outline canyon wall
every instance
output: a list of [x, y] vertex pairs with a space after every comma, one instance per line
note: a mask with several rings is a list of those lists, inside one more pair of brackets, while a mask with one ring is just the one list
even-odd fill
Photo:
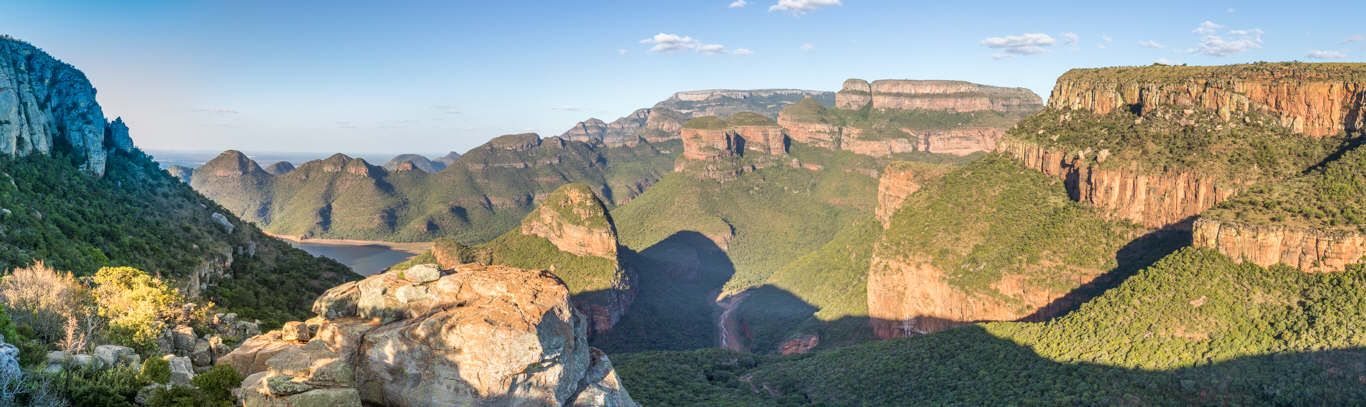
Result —
[[835, 107], [839, 109], [857, 110], [870, 105], [872, 109], [887, 110], [927, 110], [957, 112], [991, 111], [1004, 112], [1032, 112], [1041, 109], [1044, 103], [1037, 95], [1025, 88], [1007, 88], [981, 85], [962, 81], [928, 80], [880, 80], [870, 83], [861, 79], [849, 79], [843, 83], [841, 91], [837, 93]]
[[732, 180], [744, 173], [780, 164], [778, 157], [786, 155], [789, 142], [784, 130], [773, 121], [753, 113], [741, 112], [725, 120], [710, 116], [690, 120], [681, 130], [684, 152], [675, 163], [675, 172], [689, 172], [700, 178], [724, 181]]
[[1027, 142], [1006, 138], [998, 141], [997, 151], [1015, 158], [1027, 167], [1064, 180], [1072, 199], [1095, 206], [1110, 220], [1124, 220], [1152, 228], [1190, 228], [1188, 220], [1218, 203], [1232, 197], [1241, 187], [1237, 182], [1218, 182], [1214, 178], [1188, 172], [1167, 172], [1151, 174], [1139, 168], [1136, 164], [1113, 169], [1100, 169], [1096, 165], [1105, 162], [1109, 151], [1103, 150], [1097, 152], [1085, 151], [1073, 153], [1049, 149]]
[[1257, 112], [1270, 114], [1279, 119], [1281, 125], [1310, 137], [1330, 136], [1346, 131], [1362, 130], [1366, 121], [1366, 64], [1306, 64], [1286, 63], [1219, 66], [1210, 67], [1162, 66], [1131, 68], [1075, 69], [1059, 78], [1047, 105], [1053, 108], [1085, 109], [1101, 114], [1120, 109], [1130, 109], [1141, 114], [1163, 105], [1202, 107], [1217, 112], [1227, 121], [1233, 112]]
[[1332, 272], [1344, 270], [1346, 265], [1360, 262], [1366, 254], [1366, 236], [1359, 232], [1298, 227], [1287, 225], [1257, 225], [1201, 218], [1194, 221], [1193, 246], [1212, 248], [1238, 261], [1249, 262], [1265, 267], [1277, 264], [1284, 264], [1308, 272]]

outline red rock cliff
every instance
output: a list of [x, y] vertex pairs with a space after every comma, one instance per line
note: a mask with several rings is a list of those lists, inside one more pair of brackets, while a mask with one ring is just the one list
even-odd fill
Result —
[[1306, 228], [1283, 225], [1256, 225], [1200, 218], [1195, 221], [1193, 237], [1193, 246], [1213, 248], [1239, 261], [1251, 262], [1264, 267], [1283, 264], [1309, 272], [1331, 272], [1344, 270], [1346, 265], [1360, 262], [1366, 254], [1366, 236], [1354, 232]]
[[836, 108], [855, 110], [870, 105], [873, 109], [894, 110], [929, 110], [959, 112], [987, 111], [1010, 112], [1032, 112], [1042, 107], [1042, 100], [1033, 92], [1023, 88], [1007, 88], [988, 86], [960, 81], [926, 80], [880, 80], [869, 83], [860, 79], [849, 79], [844, 82], [842, 89], [836, 96]]
[[1060, 77], [1049, 98], [1048, 107], [1090, 110], [1102, 114], [1119, 109], [1131, 109], [1142, 114], [1162, 105], [1195, 106], [1217, 111], [1227, 121], [1235, 111], [1267, 113], [1277, 117], [1282, 125], [1311, 137], [1324, 137], [1347, 131], [1361, 130], [1366, 119], [1366, 64], [1262, 64], [1207, 67], [1164, 66], [1160, 67], [1084, 69], [1072, 70]]

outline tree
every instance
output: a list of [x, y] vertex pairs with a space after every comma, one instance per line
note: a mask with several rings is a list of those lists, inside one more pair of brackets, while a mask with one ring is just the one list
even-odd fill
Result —
[[163, 281], [135, 268], [127, 267], [105, 267], [96, 272], [94, 293], [99, 315], [108, 320], [108, 334], [111, 340], [145, 351], [154, 348], [157, 335], [163, 330], [167, 320], [175, 320], [184, 300], [177, 291]]
[[0, 280], [0, 299], [8, 309], [10, 317], [16, 324], [29, 327], [37, 337], [45, 342], [54, 342], [64, 339], [70, 320], [85, 321], [90, 314], [88, 298], [89, 294], [70, 272], [60, 272], [49, 267], [41, 260], [28, 267], [14, 269], [11, 273]]

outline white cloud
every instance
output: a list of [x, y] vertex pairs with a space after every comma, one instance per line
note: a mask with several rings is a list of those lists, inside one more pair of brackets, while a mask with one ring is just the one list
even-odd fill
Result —
[[1366, 41], [1366, 35], [1357, 34], [1348, 37], [1339, 43], [1341, 44], [1346, 44]]
[[1220, 57], [1240, 53], [1248, 50], [1261, 48], [1263, 31], [1259, 29], [1242, 29], [1228, 30], [1222, 35], [1218, 32], [1225, 26], [1209, 21], [1204, 21], [1192, 32], [1201, 36], [1197, 46], [1186, 50], [1187, 53], [1198, 54]]
[[1102, 49], [1108, 48], [1107, 47], [1106, 43], [1107, 44], [1112, 42], [1113, 40], [1111, 37], [1105, 34], [1101, 34], [1100, 39], [1105, 43], [1097, 44], [1097, 48]]
[[1219, 29], [1223, 28], [1225, 26], [1218, 24], [1211, 22], [1213, 21], [1206, 20], [1200, 24], [1197, 28], [1193, 30], [1194, 33], [1204, 35], [1214, 34]]
[[1236, 13], [1236, 9], [1231, 7], [1226, 9], [1226, 12], [1230, 14]]
[[735, 1], [729, 4], [727, 8], [737, 8], [744, 7], [748, 4], [746, 0], [735, 0]]
[[1064, 39], [1066, 45], [1074, 45], [1078, 43], [1080, 36], [1072, 32], [1065, 32], [1061, 34]]
[[577, 112], [583, 110], [581, 107], [569, 105], [564, 105], [566, 106], [553, 107], [550, 109], [554, 110], [570, 112]]
[[617, 52], [620, 55], [628, 55], [629, 53], [629, 51], [625, 49], [618, 49]]
[[824, 7], [831, 6], [837, 6], [842, 5], [841, 0], [779, 0], [777, 3], [769, 7], [768, 11], [786, 11], [798, 15]]
[[[655, 44], [648, 50], [651, 52], [671, 52], [683, 50], [694, 50], [699, 53], [711, 55], [732, 53], [723, 44], [704, 44], [692, 37], [666, 33], [659, 33], [651, 37], [638, 41], [643, 44]], [[625, 56], [624, 49], [620, 51]]]
[[1045, 47], [1050, 47], [1056, 44], [1056, 40], [1047, 34], [1037, 33], [1028, 33], [1020, 35], [999, 37], [991, 37], [981, 41], [981, 44], [989, 48], [1001, 50], [1003, 52], [992, 56], [993, 58], [1000, 59], [1013, 55], [1031, 55], [1045, 52]]
[[738, 55], [750, 55], [754, 52], [750, 50], [745, 48], [738, 48], [733, 51], [733, 54]]
[[723, 54], [728, 52], [723, 45], [717, 44], [707, 44], [705, 45], [700, 45], [696, 48], [698, 52], [704, 54]]
[[1164, 45], [1152, 40], [1145, 40], [1147, 41], [1142, 41], [1138, 43], [1141, 46], [1147, 48], [1162, 49], [1166, 47]]
[[805, 43], [800, 46], [800, 50], [804, 52], [807, 51], [814, 49], [814, 45], [809, 43]]
[[1313, 59], [1341, 59], [1346, 57], [1345, 53], [1340, 51], [1326, 50], [1310, 50], [1306, 56]]
[[700, 45], [698, 41], [688, 36], [680, 36], [675, 34], [659, 33], [651, 37], [640, 41], [643, 44], [656, 44], [649, 50], [652, 52], [672, 52], [687, 49], [695, 49]]

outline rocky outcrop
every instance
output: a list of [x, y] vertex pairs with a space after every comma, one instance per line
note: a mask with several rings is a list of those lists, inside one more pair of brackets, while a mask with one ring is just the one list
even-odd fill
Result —
[[1278, 118], [1281, 125], [1310, 137], [1323, 137], [1366, 128], [1366, 64], [1344, 64], [1260, 63], [1209, 67], [1161, 66], [1125, 68], [1075, 69], [1059, 78], [1049, 99], [1049, 107], [1091, 110], [1101, 115], [1120, 108], [1143, 114], [1161, 106], [1178, 106], [1199, 107], [1218, 112], [1227, 121], [1237, 112], [1254, 112], [1270, 114]]
[[885, 110], [925, 110], [959, 112], [992, 111], [1005, 113], [1014, 112], [1030, 113], [1042, 109], [1043, 103], [1039, 96], [1024, 88], [1008, 88], [989, 86], [960, 81], [928, 80], [880, 80], [870, 83], [860, 79], [850, 79], [845, 81], [840, 92], [836, 96], [835, 108], [856, 111], [870, 105], [872, 109]]
[[419, 170], [429, 174], [437, 172], [445, 168], [445, 164], [433, 161], [423, 156], [416, 154], [402, 154], [395, 157], [382, 166], [389, 171], [404, 171]]
[[167, 173], [187, 184], [191, 183], [193, 175], [194, 169], [185, 167], [178, 165], [172, 165], [165, 168]]
[[494, 149], [500, 149], [518, 151], [528, 151], [540, 145], [542, 141], [539, 135], [534, 133], [521, 133], [519, 134], [512, 134], [500, 136], [489, 141], [485, 146]]
[[[238, 361], [265, 359], [263, 366], [227, 362], [247, 377], [242, 384], [242, 400], [246, 406], [312, 405], [319, 402], [341, 405], [424, 406], [431, 405], [636, 406], [617, 378], [606, 356], [587, 345], [585, 319], [570, 305], [568, 288], [550, 273], [496, 266], [463, 265], [440, 273], [440, 277], [407, 275], [402, 271], [391, 271], [330, 289], [313, 304], [317, 317], [299, 324], [309, 335], [291, 340], [278, 330], [250, 340], [223, 360]], [[275, 353], [263, 356], [267, 347]]]
[[287, 161], [280, 161], [264, 167], [264, 171], [272, 175], [279, 176], [287, 173], [295, 169], [295, 166], [291, 163]]
[[739, 155], [741, 149], [738, 145], [738, 134], [726, 128], [715, 129], [705, 128], [684, 128], [681, 137], [683, 141], [684, 151], [683, 158], [690, 160], [703, 161], [715, 160], [721, 158]]
[[1109, 156], [1108, 150], [1068, 152], [1047, 149], [1029, 142], [1003, 139], [998, 142], [997, 150], [1015, 158], [1031, 169], [1065, 180], [1069, 193], [1073, 199], [1100, 208], [1109, 219], [1122, 219], [1148, 227], [1189, 229], [1192, 217], [1231, 197], [1245, 185], [1235, 181], [1220, 181], [1213, 177], [1182, 171], [1169, 171], [1152, 174], [1142, 169], [1135, 163], [1117, 168], [1103, 169], [1099, 167]]
[[260, 165], [243, 153], [237, 150], [226, 150], [214, 158], [195, 170], [201, 176], [226, 177], [259, 176], [265, 176], [270, 175], [259, 166]]
[[1356, 231], [1298, 227], [1289, 225], [1258, 225], [1202, 218], [1194, 221], [1193, 246], [1212, 248], [1238, 261], [1250, 262], [1266, 268], [1280, 263], [1308, 272], [1335, 272], [1345, 270], [1346, 265], [1360, 263], [1366, 255], [1366, 235]]
[[454, 151], [452, 151], [444, 156], [431, 160], [434, 162], [438, 162], [445, 166], [449, 167], [454, 164], [461, 154]]
[[641, 142], [656, 143], [677, 139], [685, 119], [683, 115], [667, 108], [637, 109], [637, 110], [610, 123], [593, 118], [579, 123], [558, 137], [563, 139], [588, 143], [601, 142], [609, 147], [626, 146], [635, 146]]
[[724, 120], [709, 116], [691, 120], [682, 128], [682, 135], [685, 159], [703, 161], [735, 156], [743, 156], [745, 151], [753, 151], [771, 155], [782, 155], [787, 153], [787, 139], [781, 127], [772, 121], [753, 113], [738, 113]]
[[840, 126], [817, 122], [809, 122], [798, 119], [787, 109], [779, 113], [777, 122], [786, 132], [793, 141], [834, 150], [839, 149], [843, 131]]
[[891, 217], [902, 205], [906, 198], [920, 189], [924, 183], [943, 175], [951, 167], [921, 163], [896, 161], [886, 166], [879, 177], [878, 184], [877, 205], [875, 211], [875, 217], [883, 224], [884, 229], [889, 226]]
[[581, 256], [592, 256], [609, 258], [615, 261], [617, 257], [617, 237], [615, 228], [603, 203], [589, 187], [583, 184], [568, 184], [559, 188], [544, 199], [536, 209], [523, 220], [520, 230], [523, 234], [544, 237], [562, 251]]
[[812, 98], [823, 101], [827, 105], [833, 102], [832, 92], [791, 89], [768, 89], [746, 90], [715, 89], [711, 90], [686, 91], [676, 93], [669, 98], [656, 104], [654, 108], [665, 108], [681, 113], [684, 118], [694, 118], [706, 116], [714, 116], [723, 117], [742, 112], [753, 112], [772, 119], [786, 106], [806, 98]]
[[577, 123], [569, 130], [559, 136], [572, 141], [578, 141], [588, 143], [604, 140], [607, 130], [607, 123], [595, 118], [591, 118], [585, 121]]
[[55, 149], [64, 149], [80, 162], [83, 169], [98, 176], [104, 173], [108, 156], [111, 151], [131, 151], [133, 147], [128, 128], [119, 117], [108, 123], [95, 97], [96, 91], [81, 71], [48, 55], [34, 46], [8, 37], [0, 36], [0, 153], [11, 155], [48, 154]]

